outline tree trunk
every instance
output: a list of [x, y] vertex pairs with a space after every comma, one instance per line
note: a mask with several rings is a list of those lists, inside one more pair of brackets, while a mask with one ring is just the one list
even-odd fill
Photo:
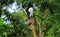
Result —
[[44, 36], [45, 32], [42, 30], [44, 30], [44, 26], [43, 28], [44, 22], [41, 22], [40, 28], [39, 37], [44, 37], [45, 35]]
[[[41, 37], [45, 37], [44, 33], [45, 35], [45, 33], [46, 32], [42, 31], [46, 29], [44, 28], [45, 22], [43, 21], [41, 21], [40, 30], [39, 36]], [[46, 13], [50, 10], [49, 9], [48, 7], [45, 11], [44, 16], [43, 14], [42, 19], [45, 19], [46, 18], [48, 13]]]
[[54, 0], [50, 0], [50, 3], [53, 3]]
[[[43, 32], [44, 29], [42, 25], [45, 24], [42, 20], [40, 27], [41, 26], [40, 28], [39, 37], [45, 37], [44, 33], [45, 35], [45, 32]], [[45, 11], [44, 16], [43, 14], [42, 19], [45, 19], [46, 18], [49, 11], [49, 9], [48, 7]], [[53, 0], [50, 0], [50, 3], [53, 3]]]
[[30, 27], [32, 29], [33, 35], [35, 37], [37, 37], [35, 27], [36, 29], [35, 24], [35, 22], [34, 17], [31, 17], [31, 23], [32, 23]]
[[2, 10], [2, 3], [0, 1], [0, 16], [1, 18]]

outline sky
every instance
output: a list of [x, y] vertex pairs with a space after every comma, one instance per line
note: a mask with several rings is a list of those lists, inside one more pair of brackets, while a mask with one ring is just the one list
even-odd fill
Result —
[[8, 6], [3, 7], [3, 9], [7, 9], [10, 13], [17, 12], [22, 9], [22, 4], [18, 5], [17, 6], [17, 2], [15, 0], [13, 3], [8, 5]]
[[[21, 10], [22, 8], [22, 4], [18, 5], [17, 6], [17, 2], [15, 0], [13, 3], [8, 5], [8, 6], [3, 7], [3, 9], [5, 9], [9, 11], [10, 13], [11, 14], [15, 12], [17, 12]], [[6, 24], [8, 24], [12, 23], [8, 20], [3, 22]], [[7, 19], [6, 15], [1, 15], [2, 18]]]
[[[17, 2], [15, 0], [13, 3], [8, 5], [2, 8], [8, 10], [11, 15], [12, 13], [20, 11], [22, 8], [23, 10], [22, 4], [18, 5], [17, 6]], [[11, 22], [7, 20], [8, 21], [4, 21], [5, 24], [10, 24]], [[1, 17], [7, 19], [6, 15], [2, 15]], [[39, 8], [34, 5], [36, 4], [33, 4], [34, 8], [37, 9]]]

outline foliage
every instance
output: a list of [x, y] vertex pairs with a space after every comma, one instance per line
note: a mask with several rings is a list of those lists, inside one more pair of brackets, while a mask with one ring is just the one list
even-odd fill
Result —
[[[40, 10], [34, 10], [34, 14], [35, 22], [36, 26], [35, 24], [36, 28], [37, 36], [39, 37], [40, 32], [39, 34], [41, 27], [43, 28], [42, 31], [46, 33], [45, 34], [44, 33], [45, 37], [60, 37], [60, 0], [53, 0], [55, 1], [51, 4], [50, 2], [49, 4], [49, 0], [33, 0], [31, 1], [37, 4]], [[10, 20], [11, 22], [11, 24], [6, 24], [4, 23], [4, 19], [2, 18], [0, 18], [0, 36], [3, 37], [33, 37], [33, 35], [32, 31], [26, 23], [25, 25], [25, 23], [27, 19], [27, 15], [22, 11], [16, 13], [16, 12], [12, 14], [11, 14], [7, 11], [2, 11], [2, 14], [5, 14], [7, 18], [7, 20]], [[46, 14], [47, 14], [46, 18], [43, 18], [44, 13], [45, 15], [45, 9], [46, 11], [47, 6], [43, 6], [43, 8], [41, 5], [42, 2], [47, 2], [49, 6], [48, 7], [48, 9], [51, 5], [53, 15], [52, 13], [51, 15], [51, 11], [48, 11]], [[22, 3], [24, 5], [30, 3], [28, 2], [32, 2], [29, 0], [30, 1], [26, 0], [15, 0], [19, 3], [18, 4]], [[13, 0], [9, 0], [5, 1], [6, 0], [0, 0], [0, 2], [4, 2], [4, 4], [10, 5], [8, 4], [12, 3]], [[42, 10], [40, 9], [42, 8]], [[44, 25], [43, 23], [44, 21]], [[26, 7], [27, 7], [27, 6], [26, 5]], [[39, 7], [39, 6], [40, 6], [41, 7]], [[11, 17], [11, 18], [10, 19], [10, 17]]]
[[[0, 18], [0, 36], [2, 36], [3, 37], [4, 36], [4, 37], [7, 37], [7, 35], [11, 34], [12, 32], [14, 32], [13, 25], [10, 24], [9, 25], [7, 25], [4, 23], [4, 20], [2, 18]], [[3, 36], [2, 35], [3, 35]]]

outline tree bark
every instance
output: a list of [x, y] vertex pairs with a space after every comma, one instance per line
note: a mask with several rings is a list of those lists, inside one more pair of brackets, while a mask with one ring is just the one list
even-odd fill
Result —
[[30, 19], [32, 24], [31, 24], [30, 28], [32, 29], [33, 35], [35, 37], [37, 37], [35, 27], [36, 29], [35, 24], [35, 22], [34, 17], [30, 17], [32, 18]]
[[[46, 24], [45, 23], [44, 21], [41, 21], [40, 29], [39, 36], [41, 37], [45, 37], [44, 33], [45, 34], [46, 33], [42, 30], [46, 29], [42, 26]], [[49, 9], [48, 7], [45, 11], [43, 17], [42, 15], [42, 19], [45, 19], [46, 18], [48, 13], [46, 13], [50, 10]]]
[[[39, 34], [40, 36], [38, 37], [45, 37], [45, 34], [44, 36], [45, 32], [43, 32], [44, 29], [42, 25], [46, 23], [42, 21], [40, 27], [41, 25]], [[46, 9], [43, 16], [42, 15], [42, 19], [45, 19], [46, 18], [49, 11], [49, 8], [46, 8]], [[50, 3], [53, 3], [53, 0], [50, 0]]]
[[50, 3], [53, 3], [54, 0], [50, 0]]

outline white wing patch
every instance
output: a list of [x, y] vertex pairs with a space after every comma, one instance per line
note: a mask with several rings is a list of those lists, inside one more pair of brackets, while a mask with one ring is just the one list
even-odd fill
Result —
[[33, 7], [31, 7], [27, 10], [30, 12], [30, 16], [29, 14], [30, 17], [33, 16]]

